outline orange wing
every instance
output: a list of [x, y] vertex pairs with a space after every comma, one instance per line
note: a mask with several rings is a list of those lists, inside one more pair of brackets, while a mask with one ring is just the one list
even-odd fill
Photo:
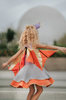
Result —
[[39, 68], [42, 70], [43, 70], [44, 65], [46, 61], [48, 58], [49, 57], [53, 55], [57, 50], [53, 51], [54, 50], [39, 50], [35, 49], [31, 51], [30, 50], [30, 54], [26, 61], [33, 63]]

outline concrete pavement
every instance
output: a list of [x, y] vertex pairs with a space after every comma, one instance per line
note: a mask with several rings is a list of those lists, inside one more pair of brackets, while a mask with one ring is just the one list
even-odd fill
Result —
[[[20, 89], [16, 89], [8, 88], [3, 88], [5, 89], [0, 89], [0, 100], [26, 100], [28, 93], [29, 92], [27, 88], [27, 90], [23, 89], [24, 90]], [[66, 100], [66, 89], [62, 89], [52, 88], [51, 89], [49, 88], [45, 89], [47, 88], [43, 88], [44, 90], [40, 96], [38, 100]]]

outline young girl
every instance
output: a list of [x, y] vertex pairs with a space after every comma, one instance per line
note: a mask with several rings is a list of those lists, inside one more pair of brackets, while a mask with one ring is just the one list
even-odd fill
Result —
[[[19, 51], [14, 55], [5, 63], [2, 64], [2, 66], [3, 68], [7, 66], [9, 67], [8, 68], [8, 69], [13, 71], [14, 72], [14, 76], [15, 76], [10, 85], [17, 88], [27, 88], [25, 89], [29, 88], [30, 92], [29, 90], [29, 93], [27, 97], [27, 100], [37, 100], [42, 92], [43, 91], [43, 87], [41, 86], [45, 86], [47, 87], [51, 85], [51, 83], [52, 85], [54, 81], [53, 79], [49, 74], [44, 67], [44, 64], [48, 57], [49, 57], [53, 54], [58, 50], [63, 51], [61, 52], [66, 53], [66, 49], [65, 47], [61, 47], [50, 45], [41, 44], [39, 41], [38, 32], [38, 28], [40, 27], [40, 23], [33, 25], [27, 25], [21, 36], [19, 42], [18, 40], [19, 47]], [[38, 50], [38, 48], [53, 49], [55, 50]], [[34, 87], [35, 85], [37, 90], [35, 94], [34, 91], [35, 93], [35, 87]], [[12, 61], [13, 63], [12, 62], [11, 66], [8, 66]]]

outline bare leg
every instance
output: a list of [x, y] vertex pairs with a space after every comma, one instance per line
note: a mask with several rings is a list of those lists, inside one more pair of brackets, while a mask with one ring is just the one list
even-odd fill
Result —
[[43, 92], [43, 90], [42, 86], [36, 85], [37, 91], [33, 96], [31, 99], [32, 100], [37, 100], [42, 92]]
[[33, 84], [29, 86], [30, 91], [29, 92], [27, 98], [27, 100], [31, 100], [32, 97], [35, 91], [34, 86]]

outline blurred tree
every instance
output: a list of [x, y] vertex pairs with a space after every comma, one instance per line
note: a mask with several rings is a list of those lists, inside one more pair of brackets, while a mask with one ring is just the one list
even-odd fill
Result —
[[7, 43], [7, 39], [5, 38], [6, 36], [5, 32], [1, 32], [3, 33], [0, 33], [0, 44], [6, 44]]
[[8, 28], [6, 33], [7, 43], [7, 47], [11, 49], [12, 47], [13, 49], [15, 44], [16, 42], [17, 37], [16, 39], [17, 35], [15, 31], [9, 28]]
[[55, 39], [53, 45], [57, 45], [57, 41]]
[[6, 33], [7, 42], [11, 42], [14, 38], [15, 32], [11, 29], [9, 27]]

